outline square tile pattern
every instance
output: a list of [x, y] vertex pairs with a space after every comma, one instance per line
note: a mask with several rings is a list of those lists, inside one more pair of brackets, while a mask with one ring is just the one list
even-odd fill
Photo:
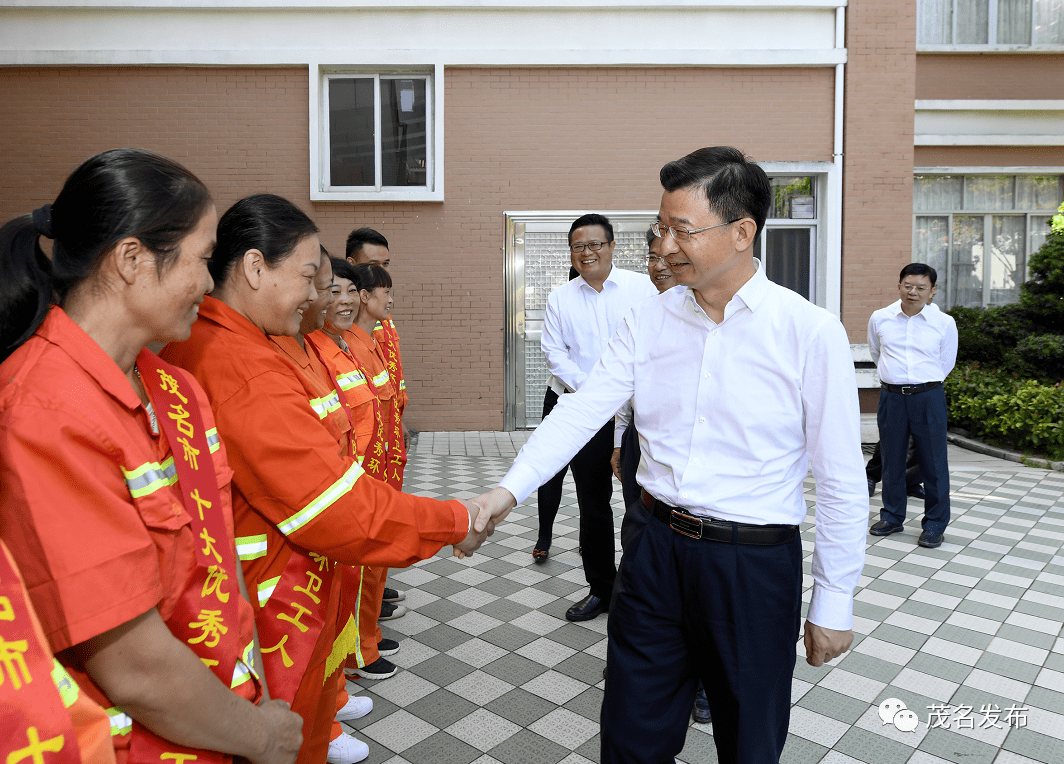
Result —
[[[885, 538], [868, 537], [866, 566], [855, 594], [854, 648], [829, 667], [809, 667], [800, 646], [793, 684], [790, 735], [781, 760], [787, 764], [1059, 764], [1064, 758], [1064, 474], [971, 457], [950, 446], [952, 520], [941, 549], [918, 548], [920, 510], [912, 499], [904, 532]], [[447, 547], [435, 557], [389, 574], [390, 586], [406, 590], [411, 613], [383, 625], [386, 636], [401, 640], [398, 675], [386, 681], [349, 681], [348, 691], [373, 697], [374, 712], [346, 726], [369, 745], [371, 764], [545, 764], [598, 762], [606, 616], [580, 625], [564, 621], [564, 610], [586, 593], [578, 546], [575, 488], [567, 475], [549, 561], [534, 565], [530, 553], [537, 536], [535, 496], [516, 509], [475, 556], [458, 562]], [[498, 484], [529, 433], [421, 433], [406, 472], [406, 491], [435, 498], [471, 497]], [[710, 725], [691, 725], [680, 763], [717, 762]], [[804, 598], [810, 598], [815, 486], [811, 476], [803, 484], [809, 512], [801, 528], [806, 552]], [[917, 728], [909, 731], [882, 720], [879, 705], [896, 698], [917, 715]], [[613, 504], [618, 532], [623, 508], [618, 484]], [[882, 501], [877, 488], [868, 522], [877, 520]]]

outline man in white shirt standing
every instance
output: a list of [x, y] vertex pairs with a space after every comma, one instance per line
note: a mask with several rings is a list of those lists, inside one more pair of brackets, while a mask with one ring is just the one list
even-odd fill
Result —
[[924, 514], [918, 545], [929, 548], [939, 547], [950, 518], [949, 483], [947, 456], [947, 414], [943, 382], [954, 367], [958, 348], [958, 333], [954, 319], [931, 302], [936, 292], [937, 273], [931, 266], [913, 262], [901, 269], [898, 301], [873, 313], [868, 325], [868, 339], [872, 360], [876, 363], [882, 387], [877, 414], [883, 463], [883, 507], [880, 520], [870, 528], [871, 535], [884, 536], [902, 531], [906, 513], [906, 457], [910, 434], [915, 443], [924, 480]]
[[664, 191], [654, 231], [679, 286], [640, 304], [625, 319], [576, 395], [566, 395], [525, 446], [499, 488], [478, 498], [477, 527], [485, 527], [553, 474], [585, 439], [631, 398], [641, 452], [637, 474], [642, 499], [629, 507], [621, 529], [623, 556], [612, 600], [601, 738], [603, 764], [671, 761], [683, 746], [698, 678], [708, 693], [718, 758], [723, 764], [777, 762], [787, 739], [791, 684], [802, 609], [802, 544], [798, 526], [808, 517], [802, 484], [810, 465], [817, 482], [815, 547], [811, 567], [813, 584], [805, 628], [806, 661], [817, 667], [845, 652], [852, 642], [853, 592], [863, 566], [868, 503], [861, 450], [856, 378], [847, 335], [838, 318], [769, 280], [755, 255], [773, 193], [765, 172], [733, 147], [704, 148], [664, 166], [659, 174]]
[[[557, 397], [580, 389], [589, 372], [605, 349], [623, 316], [637, 304], [657, 292], [644, 276], [614, 267], [612, 261], [615, 244], [613, 226], [606, 216], [586, 213], [573, 222], [568, 237], [572, 265], [580, 276], [553, 291], [548, 297], [541, 344], [552, 379], [552, 390]], [[610, 459], [613, 451], [613, 419], [575, 445], [587, 444], [571, 457], [570, 467], [575, 482], [580, 516], [579, 539], [585, 576], [590, 588], [589, 594], [566, 611], [566, 618], [571, 621], [591, 620], [609, 609], [616, 572], [613, 513], [611, 506], [613, 475]], [[539, 538], [536, 549], [542, 551], [549, 549], [553, 516], [541, 506]], [[547, 414], [549, 400], [543, 408]]]

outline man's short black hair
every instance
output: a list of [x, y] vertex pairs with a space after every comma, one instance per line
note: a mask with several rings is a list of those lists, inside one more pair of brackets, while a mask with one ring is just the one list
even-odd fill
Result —
[[571, 238], [574, 231], [582, 227], [589, 226], [601, 226], [605, 231], [608, 243], [614, 241], [614, 231], [613, 226], [609, 219], [603, 215], [595, 213], [588, 213], [577, 218], [573, 223], [570, 228], [568, 236], [568, 242], [571, 246]]
[[931, 286], [935, 287], [937, 280], [937, 271], [932, 267], [923, 263], [910, 263], [901, 269], [899, 279], [899, 283], [908, 276], [925, 276], [929, 278]]
[[365, 244], [372, 244], [389, 248], [388, 240], [379, 232], [369, 227], [362, 227], [351, 232], [348, 237], [346, 243], [346, 257], [356, 257]]
[[670, 192], [697, 186], [703, 189], [710, 208], [723, 223], [746, 217], [752, 218], [756, 224], [755, 240], [763, 229], [772, 198], [772, 186], [763, 169], [735, 148], [722, 146], [702, 148], [663, 166], [659, 175], [662, 187]]
[[648, 249], [648, 251], [653, 242], [657, 237], [654, 233], [652, 227], [648, 227], [648, 228], [645, 232], [645, 237]]

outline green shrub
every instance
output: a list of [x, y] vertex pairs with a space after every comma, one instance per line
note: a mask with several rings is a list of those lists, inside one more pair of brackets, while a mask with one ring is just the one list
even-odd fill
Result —
[[959, 306], [952, 307], [948, 312], [956, 321], [958, 330], [958, 363], [972, 362], [989, 365], [1001, 365], [1017, 345], [1036, 330], [1025, 306], [1018, 303], [990, 308], [970, 308]]
[[1051, 384], [1064, 379], [1064, 334], [1040, 334], [1026, 337], [1018, 342], [1016, 346], [1006, 357], [1006, 363], [1022, 376], [1045, 381]]
[[1000, 369], [983, 369], [976, 363], [956, 367], [945, 383], [949, 421], [951, 425], [965, 428], [977, 436], [999, 441], [1023, 451], [1040, 451], [1055, 459], [1064, 459], [1064, 383], [1043, 384], [1031, 379], [1024, 379]]
[[1029, 258], [1030, 279], [1021, 286], [1021, 303], [1043, 332], [1064, 333], [1064, 223], [1057, 225], [1056, 220], [1063, 217], [1059, 215], [1053, 219], [1053, 226], [1042, 247]]

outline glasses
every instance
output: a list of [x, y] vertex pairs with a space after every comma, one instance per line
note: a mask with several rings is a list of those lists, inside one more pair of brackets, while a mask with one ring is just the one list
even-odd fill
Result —
[[644, 266], [648, 268], [653, 265], [654, 267], [660, 263], [666, 263], [666, 258], [663, 256], [647, 255], [643, 257]]
[[692, 235], [736, 222], [743, 218], [737, 218], [727, 222], [702, 228], [694, 229], [690, 229], [680, 226], [667, 226], [657, 222], [651, 223], [651, 229], [655, 236], [663, 238], [671, 234], [674, 240], [678, 243], [683, 243], [688, 241]]
[[570, 250], [574, 253], [579, 254], [583, 253], [586, 249], [595, 252], [599, 251], [609, 242], [591, 241], [592, 242], [574, 244], [570, 246]]
[[904, 291], [909, 292], [917, 292], [918, 294], [922, 294], [928, 291], [928, 287], [924, 286], [920, 286], [909, 284], [902, 284], [901, 287]]

